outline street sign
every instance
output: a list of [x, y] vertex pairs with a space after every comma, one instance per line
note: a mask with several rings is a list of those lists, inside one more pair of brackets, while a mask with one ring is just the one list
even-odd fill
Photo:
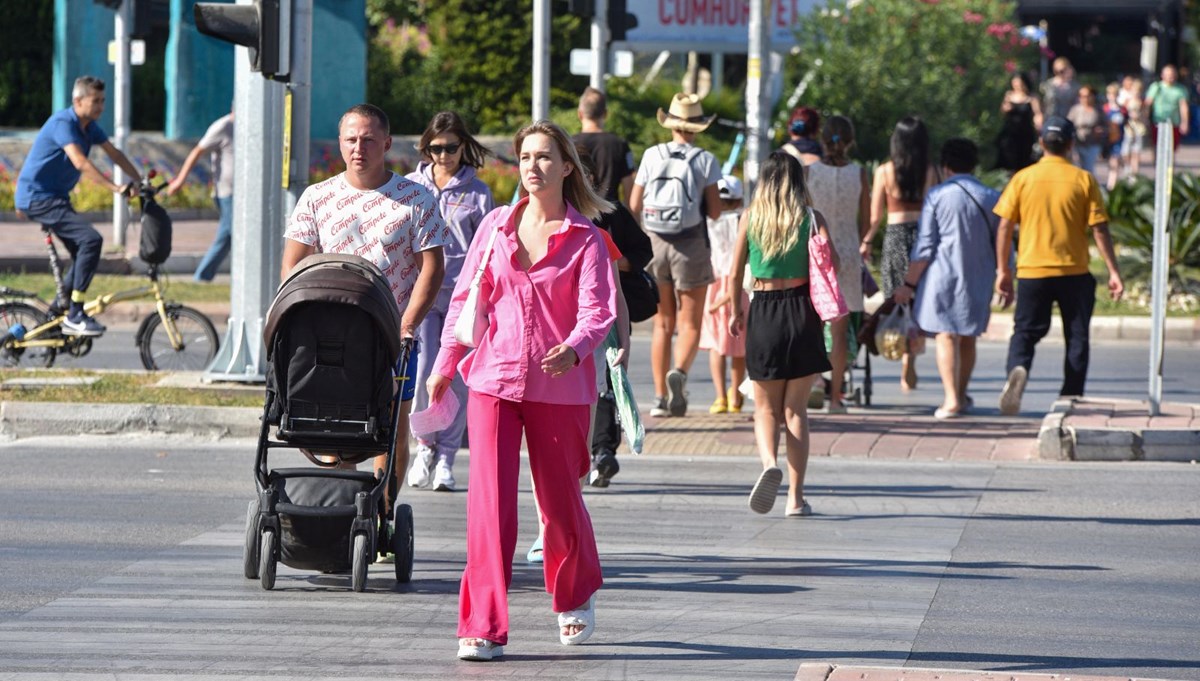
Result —
[[[616, 41], [613, 45], [643, 52], [660, 50], [736, 53], [747, 53], [750, 7], [750, 0], [627, 0], [626, 11], [637, 18], [637, 27], [628, 28], [624, 41]], [[772, 0], [765, 9], [763, 20], [766, 24], [772, 50], [785, 50], [795, 44], [795, 31], [799, 20], [819, 6], [825, 6], [824, 0]]]
[[[134, 39], [130, 41], [130, 61], [131, 65], [143, 65], [145, 62], [145, 41], [138, 39]], [[116, 65], [117, 57], [117, 42], [114, 40], [108, 42], [108, 63]]]
[[[629, 77], [633, 74], [634, 57], [632, 52], [626, 51], [611, 51], [610, 56], [610, 64], [609, 73], [614, 76], [621, 77]], [[573, 49], [570, 54], [570, 74], [585, 76], [591, 75], [593, 51], [589, 49]]]

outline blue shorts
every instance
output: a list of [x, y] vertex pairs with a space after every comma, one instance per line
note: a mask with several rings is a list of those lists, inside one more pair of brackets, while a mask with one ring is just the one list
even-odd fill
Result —
[[411, 339], [411, 348], [408, 354], [407, 362], [403, 367], [398, 364], [403, 357], [397, 359], [397, 365], [394, 369], [394, 378], [399, 384], [398, 392], [401, 402], [410, 401], [415, 397], [417, 380], [417, 363], [419, 352], [419, 347], [417, 339]]

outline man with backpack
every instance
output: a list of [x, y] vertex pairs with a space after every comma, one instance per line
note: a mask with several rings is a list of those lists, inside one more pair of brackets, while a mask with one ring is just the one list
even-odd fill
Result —
[[[705, 218], [717, 219], [721, 210], [717, 184], [722, 175], [719, 163], [713, 154], [693, 145], [696, 135], [709, 127], [717, 116], [704, 116], [699, 95], [678, 93], [674, 96], [668, 112], [658, 109], [658, 123], [672, 132], [672, 141], [649, 148], [644, 153], [629, 200], [631, 212], [638, 217], [651, 239], [654, 255], [648, 269], [658, 282], [660, 297], [652, 338], [651, 361], [656, 397], [650, 413], [654, 417], [685, 416], [687, 409], [686, 376], [697, 354], [707, 285], [714, 281]], [[670, 341], [677, 330], [673, 351]]]

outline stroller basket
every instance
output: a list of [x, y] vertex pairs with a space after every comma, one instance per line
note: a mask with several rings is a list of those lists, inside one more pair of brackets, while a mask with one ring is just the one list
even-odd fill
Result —
[[378, 483], [374, 476], [366, 472], [335, 470], [300, 469], [274, 469], [270, 477], [279, 493], [277, 508], [283, 540], [280, 545], [280, 560], [286, 565], [299, 569], [327, 571], [342, 571], [350, 569], [352, 560], [350, 541], [353, 522], [357, 514], [355, 499], [359, 493], [368, 493]]

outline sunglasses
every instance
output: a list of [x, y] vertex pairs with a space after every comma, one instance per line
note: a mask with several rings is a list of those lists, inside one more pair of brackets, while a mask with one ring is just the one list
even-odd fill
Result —
[[461, 148], [462, 144], [460, 143], [455, 143], [446, 145], [430, 144], [427, 148], [428, 153], [432, 156], [444, 154], [453, 155]]

